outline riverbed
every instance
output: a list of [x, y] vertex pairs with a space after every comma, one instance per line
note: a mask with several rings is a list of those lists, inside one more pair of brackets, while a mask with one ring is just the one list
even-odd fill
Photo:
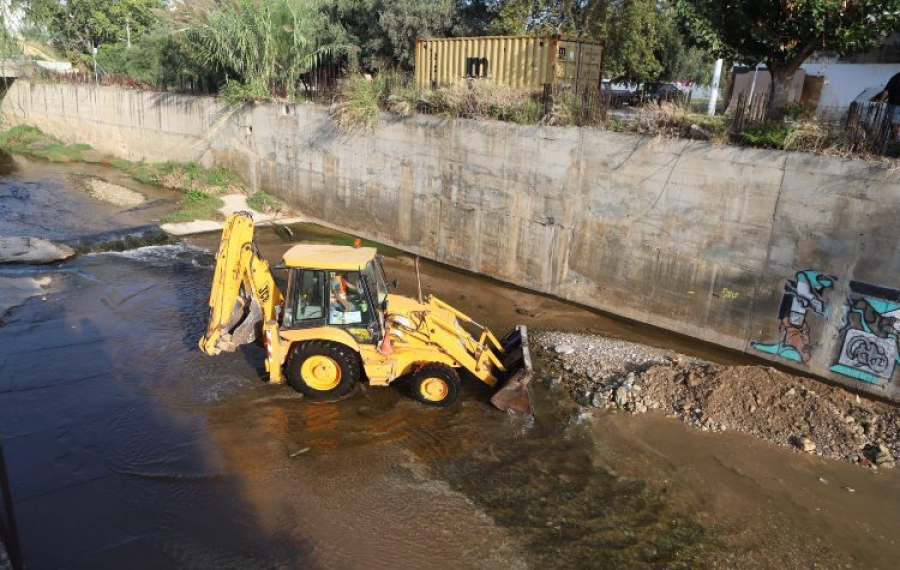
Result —
[[[701, 433], [660, 414], [635, 416], [584, 410], [543, 381], [538, 361], [534, 421], [503, 415], [488, 405], [489, 390], [472, 382], [449, 411], [418, 405], [397, 388], [361, 388], [344, 401], [328, 403], [307, 402], [289, 388], [263, 382], [263, 351], [254, 345], [212, 358], [199, 353], [218, 234], [115, 253], [94, 253], [52, 266], [0, 267], [0, 285], [23, 283], [0, 316], [0, 436], [7, 460], [23, 555], [29, 568], [178, 567], [466, 568], [623, 567], [892, 567], [900, 551], [893, 530], [900, 525], [900, 481], [895, 473], [868, 470], [771, 446], [744, 435]], [[46, 164], [2, 156], [0, 187], [0, 235], [32, 235], [62, 240], [150, 223], [172, 207], [178, 195], [134, 184], [101, 167]], [[749, 357], [531, 293], [444, 266], [422, 262], [423, 287], [500, 332], [519, 322], [534, 328], [600, 333], [728, 364], [746, 364]], [[352, 237], [302, 223], [291, 232], [259, 231], [261, 252], [273, 262], [296, 241], [350, 242]], [[144, 205], [126, 210], [82, 193], [72, 175], [100, 176], [149, 196]], [[386, 272], [399, 278], [401, 294], [415, 291], [413, 259], [387, 248]]]

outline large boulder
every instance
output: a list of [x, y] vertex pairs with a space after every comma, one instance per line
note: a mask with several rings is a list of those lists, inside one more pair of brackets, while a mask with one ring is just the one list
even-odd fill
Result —
[[36, 264], [51, 263], [64, 260], [75, 256], [76, 252], [72, 247], [40, 238], [20, 236], [0, 237], [0, 263], [32, 263]]

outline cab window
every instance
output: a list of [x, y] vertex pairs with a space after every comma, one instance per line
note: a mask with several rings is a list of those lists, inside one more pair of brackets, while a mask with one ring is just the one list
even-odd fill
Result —
[[384, 278], [383, 272], [380, 267], [376, 267], [376, 261], [372, 260], [367, 264], [363, 271], [367, 281], [374, 290], [373, 293], [377, 298], [377, 302], [379, 306], [384, 302], [388, 294], [388, 290]]
[[292, 287], [292, 312], [286, 316], [285, 326], [301, 326], [314, 324], [315, 321], [324, 321], [326, 317], [325, 308], [326, 293], [325, 282], [325, 271], [316, 270], [297, 269], [295, 274], [295, 278]]
[[360, 272], [349, 272], [333, 271], [328, 273], [328, 286], [329, 302], [328, 323], [332, 325], [366, 325], [374, 321], [374, 314], [360, 276]]

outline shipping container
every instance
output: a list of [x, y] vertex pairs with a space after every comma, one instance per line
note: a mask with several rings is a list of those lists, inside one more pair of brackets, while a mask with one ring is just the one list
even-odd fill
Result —
[[567, 85], [573, 87], [599, 87], [603, 58], [603, 45], [601, 41], [580, 39], [563, 36], [489, 36], [481, 37], [435, 39], [417, 39], [415, 49], [415, 73], [417, 85], [423, 88], [453, 85], [470, 78], [486, 78], [498, 83], [520, 88], [540, 89], [545, 85]]

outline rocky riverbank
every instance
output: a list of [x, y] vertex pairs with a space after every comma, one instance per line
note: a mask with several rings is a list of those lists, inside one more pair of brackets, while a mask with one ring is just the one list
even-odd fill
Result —
[[900, 407], [872, 400], [814, 380], [796, 376], [765, 366], [725, 366], [686, 357], [676, 353], [596, 335], [551, 332], [535, 335], [534, 349], [538, 357], [547, 364], [544, 375], [548, 381], [567, 390], [581, 406], [637, 413], [654, 412], [665, 413], [703, 431], [740, 431], [777, 445], [792, 447], [798, 451], [856, 463], [873, 469], [893, 467], [900, 454]]

